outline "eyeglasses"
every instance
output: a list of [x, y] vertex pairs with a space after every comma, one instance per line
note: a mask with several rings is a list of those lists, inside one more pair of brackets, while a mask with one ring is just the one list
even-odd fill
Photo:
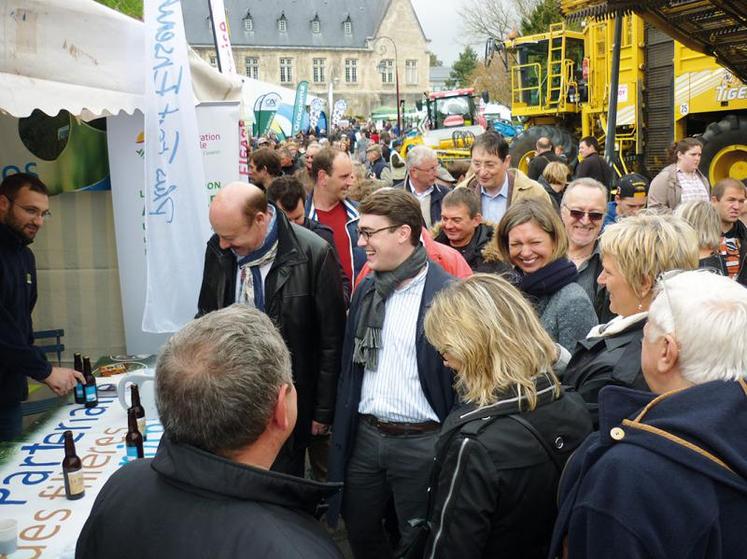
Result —
[[41, 218], [45, 222], [52, 216], [51, 212], [47, 210], [42, 211], [35, 207], [18, 205], [12, 197], [6, 196], [6, 198], [10, 201], [11, 205], [15, 205], [23, 211], [32, 219]]
[[373, 230], [363, 229], [358, 228], [357, 230], [359, 237], [367, 241], [373, 236], [378, 233], [387, 230], [392, 230], [397, 228], [402, 225], [392, 225]]
[[603, 219], [605, 214], [601, 212], [585, 211], [576, 209], [572, 209], [567, 206], [564, 206], [569, 212], [572, 218], [576, 220], [582, 220], [586, 216], [592, 222], [597, 222]]

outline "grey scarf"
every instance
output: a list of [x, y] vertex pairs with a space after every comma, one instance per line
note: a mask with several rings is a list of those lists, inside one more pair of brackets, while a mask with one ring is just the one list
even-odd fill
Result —
[[427, 262], [427, 254], [422, 244], [415, 248], [411, 255], [394, 270], [386, 272], [373, 272], [374, 286], [361, 296], [359, 317], [356, 326], [353, 362], [364, 365], [366, 369], [373, 371], [377, 370], [378, 364], [378, 350], [382, 348], [382, 331], [386, 309], [385, 304], [387, 299], [403, 281], [413, 278], [420, 272]]

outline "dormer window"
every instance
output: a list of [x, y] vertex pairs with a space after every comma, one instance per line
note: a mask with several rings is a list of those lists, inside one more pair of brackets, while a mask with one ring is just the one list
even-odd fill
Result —
[[311, 27], [312, 33], [317, 34], [321, 33], [321, 22], [317, 13], [314, 17], [311, 21]]
[[283, 12], [280, 17], [277, 21], [278, 25], [278, 31], [281, 33], [286, 33], [287, 31], [287, 19], [284, 13], [285, 12]]
[[346, 19], [343, 22], [344, 33], [347, 35], [352, 35], [352, 30], [353, 26], [352, 21], [350, 17], [350, 15], [348, 15]]
[[243, 19], [244, 30], [247, 32], [251, 32], [254, 30], [253, 19], [249, 11], [247, 11], [247, 12]]

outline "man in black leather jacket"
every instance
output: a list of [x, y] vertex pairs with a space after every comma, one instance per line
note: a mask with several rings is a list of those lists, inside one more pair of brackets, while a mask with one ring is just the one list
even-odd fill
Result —
[[311, 435], [326, 434], [333, 415], [340, 364], [340, 355], [345, 324], [345, 303], [338, 263], [331, 247], [317, 235], [288, 221], [284, 213], [268, 203], [263, 192], [256, 187], [245, 183], [232, 183], [223, 188], [214, 199], [210, 208], [210, 222], [216, 234], [207, 242], [203, 280], [198, 303], [198, 316], [240, 302], [263, 310], [278, 327], [292, 355], [293, 378], [298, 394], [298, 421], [294, 432], [273, 466], [275, 470], [303, 476], [304, 454]]

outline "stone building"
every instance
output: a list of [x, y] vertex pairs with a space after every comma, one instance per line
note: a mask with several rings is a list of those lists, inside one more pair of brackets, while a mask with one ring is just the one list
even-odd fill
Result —
[[[429, 89], [429, 68], [428, 41], [409, 0], [224, 0], [237, 71], [243, 75], [295, 89], [300, 80], [309, 81], [309, 92], [326, 100], [331, 87], [334, 100], [342, 98], [348, 102], [347, 116], [366, 116], [383, 105], [396, 108], [396, 71], [399, 76], [400, 97], [410, 111]], [[190, 44], [204, 59], [214, 63], [215, 53], [207, 2], [182, 2], [187, 39]]]

